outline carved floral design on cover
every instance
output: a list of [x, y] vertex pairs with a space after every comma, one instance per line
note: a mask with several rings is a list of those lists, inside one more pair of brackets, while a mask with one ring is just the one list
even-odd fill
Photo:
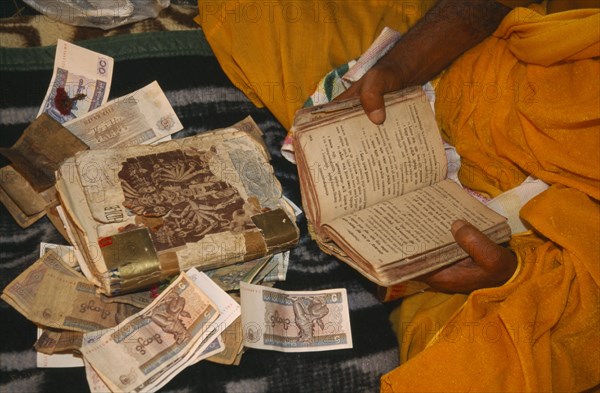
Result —
[[239, 232], [256, 227], [250, 218], [255, 212], [253, 206], [245, 201], [234, 187], [214, 174], [208, 164], [215, 151], [199, 151], [189, 148], [185, 150], [176, 150], [136, 157], [129, 158], [122, 164], [122, 168], [118, 173], [125, 198], [123, 205], [139, 216], [146, 217], [145, 221], [154, 223], [150, 229], [153, 242], [157, 251], [161, 251], [199, 241], [208, 234], [223, 232]]

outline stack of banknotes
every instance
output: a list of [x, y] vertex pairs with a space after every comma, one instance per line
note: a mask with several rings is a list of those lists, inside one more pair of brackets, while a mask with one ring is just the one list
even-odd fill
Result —
[[61, 257], [55, 248], [50, 250], [3, 290], [2, 299], [43, 329], [35, 345], [36, 350], [47, 355], [73, 353], [83, 360], [91, 391], [154, 391], [165, 384], [184, 368], [205, 359], [224, 364], [238, 364], [243, 347], [240, 329], [240, 305], [206, 275], [194, 269], [180, 275], [155, 299], [150, 291], [114, 297], [107, 297], [96, 292], [95, 288], [62, 258], [72, 258], [68, 253]]
[[242, 282], [240, 296], [228, 294], [207, 275], [194, 268], [180, 274], [157, 294], [153, 290], [111, 297], [99, 294], [84, 276], [71, 266], [75, 259], [71, 249], [64, 246], [44, 245], [43, 256], [6, 287], [1, 298], [41, 328], [41, 333], [34, 346], [46, 362], [52, 363], [52, 356], [62, 356], [54, 366], [84, 366], [91, 392], [124, 391], [146, 392], [158, 390], [185, 368], [204, 360], [229, 365], [239, 365], [245, 347], [290, 352], [308, 352], [352, 348], [347, 296], [345, 289], [302, 292], [290, 292]]
[[171, 135], [184, 128], [156, 81], [126, 96], [108, 101], [114, 61], [108, 56], [58, 40], [53, 77], [37, 117], [13, 146], [0, 151], [12, 164], [0, 169], [0, 200], [23, 229], [46, 215], [72, 246], [40, 244], [40, 258], [4, 289], [1, 298], [38, 326], [38, 367], [85, 367], [91, 392], [121, 391], [154, 392], [187, 367], [203, 360], [238, 366], [246, 348], [298, 352], [352, 348], [347, 295], [343, 288], [312, 292], [287, 292], [272, 288], [276, 282], [285, 280], [290, 260], [290, 251], [300, 236], [294, 220], [301, 211], [283, 195], [262, 140], [262, 132], [250, 117], [231, 127], [169, 142]]

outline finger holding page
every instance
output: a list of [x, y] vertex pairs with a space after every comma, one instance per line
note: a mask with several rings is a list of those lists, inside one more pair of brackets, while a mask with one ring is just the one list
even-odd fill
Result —
[[386, 115], [385, 113], [384, 94], [404, 87], [397, 68], [389, 61], [381, 60], [358, 81], [354, 84], [346, 91], [335, 99], [341, 99], [350, 98], [358, 95], [365, 112], [371, 121], [376, 124], [381, 124], [385, 121]]

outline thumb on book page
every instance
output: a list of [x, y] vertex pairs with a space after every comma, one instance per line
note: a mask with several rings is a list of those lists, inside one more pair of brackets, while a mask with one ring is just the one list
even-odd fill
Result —
[[461, 220], [456, 220], [451, 227], [451, 231], [454, 238], [461, 248], [467, 252], [474, 262], [487, 272], [505, 275], [504, 273], [514, 272], [517, 263], [516, 258], [510, 250], [493, 242], [484, 234], [468, 222]]

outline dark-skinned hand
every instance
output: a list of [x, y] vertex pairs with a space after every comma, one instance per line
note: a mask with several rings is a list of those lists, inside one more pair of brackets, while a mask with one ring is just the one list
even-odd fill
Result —
[[469, 257], [452, 264], [422, 276], [416, 279], [427, 284], [435, 291], [450, 293], [469, 293], [477, 289], [500, 286], [513, 276], [517, 266], [517, 260], [515, 255], [508, 249], [495, 243], [469, 223], [458, 219], [451, 225], [451, 231], [457, 243], [468, 253]]
[[400, 65], [392, 60], [387, 60], [384, 58], [378, 62], [359, 80], [343, 93], [336, 97], [336, 100], [341, 100], [357, 96], [360, 97], [361, 104], [365, 112], [371, 121], [376, 124], [382, 124], [385, 119], [385, 115], [384, 94], [407, 87], [406, 79], [402, 77], [402, 73], [400, 70]]
[[438, 0], [432, 9], [410, 29], [390, 51], [384, 56], [358, 81], [336, 99], [345, 99], [358, 96], [365, 111], [371, 121], [376, 124], [384, 123], [385, 117], [384, 94], [411, 86], [424, 84], [437, 75], [461, 54], [487, 37], [493, 32], [510, 9], [494, 0]]

